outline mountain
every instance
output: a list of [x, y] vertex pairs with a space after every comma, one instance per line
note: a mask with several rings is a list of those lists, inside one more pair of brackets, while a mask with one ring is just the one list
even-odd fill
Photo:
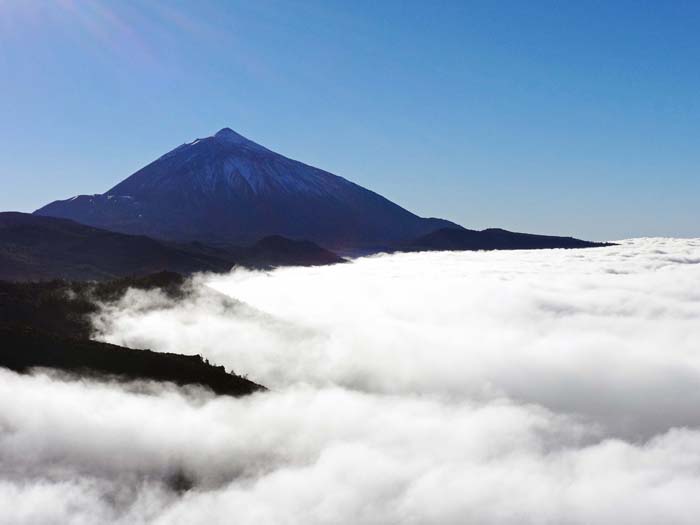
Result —
[[68, 218], [82, 223], [123, 233], [138, 234], [174, 241], [194, 241], [237, 244], [251, 243], [271, 234], [314, 241], [327, 248], [346, 252], [369, 251], [374, 247], [404, 242], [443, 227], [460, 228], [446, 220], [421, 218], [377, 194], [343, 178], [283, 156], [249, 140], [226, 127], [214, 135], [181, 145], [135, 173], [103, 194], [77, 196], [67, 200], [56, 201], [36, 211], [37, 215]]
[[512, 232], [503, 229], [493, 228], [479, 231], [464, 229], [444, 228], [420, 237], [401, 249], [407, 251], [437, 251], [495, 250], [541, 249], [556, 248], [583, 248], [611, 246], [611, 243], [600, 243], [581, 240], [570, 237], [549, 236]]
[[316, 265], [343, 262], [338, 256], [312, 243], [278, 238], [264, 239], [249, 247], [210, 247], [200, 243], [178, 244], [161, 241], [140, 235], [127, 235], [80, 224], [70, 220], [12, 212], [0, 213], [0, 280], [48, 280], [56, 278], [78, 280], [101, 280], [130, 275], [144, 275], [164, 270], [187, 274], [200, 271], [226, 272], [234, 265], [261, 267], [284, 265]]

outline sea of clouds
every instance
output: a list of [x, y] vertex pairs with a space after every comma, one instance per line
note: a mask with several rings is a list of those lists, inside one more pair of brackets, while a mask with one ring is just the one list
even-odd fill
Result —
[[0, 523], [309, 524], [468, 523], [491, 524], [695, 524], [700, 513], [700, 262], [700, 239], [638, 239], [601, 249], [380, 255], [329, 267], [280, 269], [270, 272], [236, 270], [226, 276], [196, 276], [184, 301], [155, 292], [129, 291], [118, 303], [105, 304], [94, 320], [96, 339], [132, 347], [201, 355], [271, 389], [245, 398], [218, 397], [199, 388], [70, 380], [44, 370], [25, 377], [0, 369]]

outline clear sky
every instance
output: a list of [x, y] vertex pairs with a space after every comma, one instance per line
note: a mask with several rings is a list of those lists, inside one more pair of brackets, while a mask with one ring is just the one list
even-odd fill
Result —
[[700, 1], [399, 1], [216, 1], [0, 0], [0, 210], [30, 211], [50, 201], [82, 193], [100, 193], [175, 146], [227, 126], [275, 151], [346, 177], [424, 216], [442, 216], [473, 228], [496, 226], [517, 230], [607, 239], [646, 235], [700, 236]]

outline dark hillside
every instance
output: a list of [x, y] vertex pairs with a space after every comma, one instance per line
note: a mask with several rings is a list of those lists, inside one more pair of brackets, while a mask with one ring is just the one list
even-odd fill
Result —
[[77, 223], [70, 220], [11, 212], [0, 213], [0, 279], [11, 281], [42, 281], [55, 279], [78, 280], [108, 280], [121, 277], [150, 275], [155, 272], [168, 271], [187, 275], [197, 272], [226, 272], [236, 265], [264, 268], [286, 265], [321, 265], [342, 262], [341, 258], [311, 242], [292, 240], [277, 236], [275, 243], [266, 238], [251, 246], [217, 248], [198, 243], [172, 243], [153, 239], [145, 236], [117, 233]]
[[83, 376], [96, 377], [115, 377], [127, 380], [147, 380], [171, 382], [180, 385], [199, 384], [218, 394], [243, 395], [265, 389], [259, 385], [211, 364], [198, 357], [131, 349], [90, 340], [91, 326], [88, 316], [98, 310], [94, 300], [117, 300], [129, 287], [145, 289], [161, 288], [170, 296], [184, 295], [184, 278], [177, 274], [164, 272], [140, 279], [128, 278], [101, 283], [73, 283], [62, 281], [39, 283], [12, 283], [0, 281], [0, 366], [24, 373], [34, 367], [48, 367]]
[[225, 371], [224, 367], [211, 365], [200, 356], [189, 356], [132, 349], [83, 339], [66, 338], [28, 329], [0, 328], [0, 366], [24, 373], [35, 367], [53, 368], [79, 375], [98, 378], [104, 376], [127, 380], [148, 380], [170, 382], [179, 385], [202, 385], [220, 395], [240, 396], [249, 394], [264, 388], [244, 378]]

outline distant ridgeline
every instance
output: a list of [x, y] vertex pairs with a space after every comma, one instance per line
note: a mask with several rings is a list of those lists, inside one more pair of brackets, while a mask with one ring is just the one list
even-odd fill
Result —
[[116, 300], [129, 288], [153, 289], [160, 288], [168, 295], [176, 297], [186, 293], [182, 291], [183, 277], [177, 274], [161, 273], [140, 279], [125, 279], [97, 284], [73, 283], [58, 281], [39, 283], [12, 283], [0, 281], [0, 366], [22, 373], [30, 372], [33, 368], [48, 368], [67, 372], [69, 376], [118, 381], [155, 381], [172, 383], [181, 386], [198, 385], [221, 395], [240, 396], [263, 390], [262, 386], [226, 370], [221, 366], [211, 365], [200, 356], [189, 356], [132, 349], [90, 340], [91, 326], [88, 316], [97, 311], [96, 301]]
[[560, 237], [511, 232], [503, 229], [493, 228], [480, 231], [462, 229], [443, 228], [419, 238], [405, 245], [402, 249], [408, 251], [447, 251], [482, 250], [518, 250], [563, 248], [568, 249], [612, 246], [614, 244], [585, 241], [569, 237]]
[[[105, 280], [129, 276], [144, 276], [155, 272], [168, 271], [189, 275], [195, 272], [226, 272], [235, 266], [265, 269], [281, 266], [304, 266], [343, 263], [344, 259], [311, 241], [293, 240], [280, 236], [268, 236], [249, 246], [210, 245], [199, 242], [180, 242], [157, 240], [141, 235], [123, 234], [80, 224], [70, 220], [11, 212], [0, 213], [0, 279], [11, 281], [41, 281], [55, 279], [82, 280]], [[497, 229], [475, 231], [462, 228], [442, 228], [406, 243], [382, 247], [382, 251], [531, 249], [552, 248], [585, 248], [607, 245], [570, 238], [515, 233]]]

